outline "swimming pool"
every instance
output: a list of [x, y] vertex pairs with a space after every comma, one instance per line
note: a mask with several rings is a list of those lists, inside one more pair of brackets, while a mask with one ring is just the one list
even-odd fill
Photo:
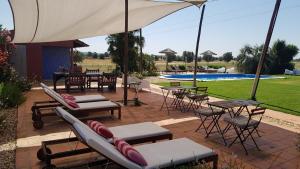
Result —
[[[226, 80], [236, 80], [249, 79], [253, 79], [255, 78], [255, 74], [197, 74], [196, 76], [196, 80], [199, 81], [209, 81]], [[189, 81], [193, 80], [193, 74], [172, 74], [170, 75], [163, 75], [159, 77], [162, 78], [167, 79], [180, 80]], [[261, 79], [268, 79], [281, 78], [285, 78], [283, 77], [274, 76], [266, 75], [261, 75]]]

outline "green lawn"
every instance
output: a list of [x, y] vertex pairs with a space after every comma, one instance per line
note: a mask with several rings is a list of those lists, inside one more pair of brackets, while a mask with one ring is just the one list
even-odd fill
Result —
[[[257, 93], [257, 100], [264, 103], [264, 106], [272, 109], [300, 116], [300, 76], [286, 76], [285, 75], [286, 79], [276, 79], [260, 80], [259, 87]], [[220, 81], [202, 82], [198, 82], [198, 86], [207, 86], [208, 88], [209, 95], [220, 98], [229, 99], [249, 99], [252, 87], [253, 80], [236, 80], [234, 81]], [[192, 85], [192, 82], [183, 82], [184, 85]], [[167, 86], [170, 83], [159, 83], [159, 85]]]

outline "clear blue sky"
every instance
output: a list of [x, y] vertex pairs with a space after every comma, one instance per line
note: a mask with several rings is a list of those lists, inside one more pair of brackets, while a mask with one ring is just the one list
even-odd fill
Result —
[[[207, 2], [200, 43], [200, 52], [207, 50], [211, 50], [220, 55], [227, 51], [232, 52], [236, 57], [240, 48], [247, 44], [253, 45], [260, 44], [264, 42], [272, 12], [275, 4], [275, 0], [211, 0]], [[181, 54], [184, 50], [195, 51], [195, 46], [199, 20], [200, 16], [200, 10], [195, 7], [190, 7], [169, 16], [144, 28], [143, 32], [146, 42], [144, 52], [151, 54], [158, 54], [159, 51], [165, 48], [170, 48]], [[300, 0], [282, 0], [282, 2], [279, 14], [272, 38], [272, 42], [277, 39], [282, 39], [288, 42], [297, 45], [300, 49]], [[82, 51], [105, 52], [108, 47], [105, 40], [105, 36], [83, 39], [91, 47], [79, 49]], [[13, 29], [12, 15], [7, 0], [0, 0], [0, 24], [9, 29]]]

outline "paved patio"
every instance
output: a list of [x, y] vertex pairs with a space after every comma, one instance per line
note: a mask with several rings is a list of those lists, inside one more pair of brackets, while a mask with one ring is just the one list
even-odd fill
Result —
[[[168, 116], [166, 110], [159, 110], [163, 100], [162, 96], [154, 93], [144, 92], [140, 92], [140, 99], [146, 104], [139, 107], [130, 106], [122, 107], [122, 120], [107, 118], [105, 112], [103, 118], [98, 119], [108, 126], [112, 126], [149, 121], [154, 122], [170, 130], [174, 134], [174, 138], [186, 137], [211, 148], [217, 151], [220, 156], [220, 165], [225, 165], [234, 161], [242, 162], [246, 168], [255, 168], [264, 169], [269, 168], [280, 169], [291, 169], [300, 168], [300, 152], [296, 150], [297, 133], [275, 126], [264, 123], [262, 123], [259, 129], [262, 137], [256, 139], [262, 151], [257, 151], [250, 139], [247, 143], [247, 147], [249, 151], [249, 155], [247, 156], [239, 143], [234, 145], [230, 148], [224, 146], [217, 134], [212, 136], [207, 139], [204, 138], [204, 132], [196, 133], [195, 130], [199, 124], [199, 120], [192, 112], [184, 113], [173, 109]], [[16, 169], [29, 169], [42, 168], [43, 164], [36, 158], [36, 153], [42, 140], [45, 140], [69, 137], [70, 130], [66, 124], [55, 117], [44, 118], [46, 122], [44, 128], [40, 130], [35, 130], [32, 125], [31, 114], [31, 107], [34, 101], [49, 100], [49, 97], [40, 90], [31, 90], [27, 95], [27, 101], [19, 107], [18, 112], [17, 140], [16, 159]], [[88, 155], [54, 160], [53, 163], [58, 166], [67, 165], [84, 161], [90, 160], [98, 154], [93, 153]], [[118, 88], [116, 93], [107, 91], [99, 93], [110, 99], [116, 101], [122, 99], [122, 89]], [[76, 147], [72, 144], [65, 145], [53, 147], [51, 151], [61, 151]], [[96, 93], [96, 90], [86, 91], [86, 94]], [[132, 91], [129, 91], [129, 98], [133, 98], [134, 94]], [[91, 116], [97, 114], [97, 112], [89, 115]]]

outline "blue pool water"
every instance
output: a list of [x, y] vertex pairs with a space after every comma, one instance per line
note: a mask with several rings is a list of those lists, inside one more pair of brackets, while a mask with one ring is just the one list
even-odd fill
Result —
[[[253, 79], [255, 78], [255, 74], [198, 74], [197, 73], [196, 78], [198, 81], [208, 81], [225, 80], [234, 80], [249, 79]], [[188, 80], [193, 80], [193, 74], [173, 74], [169, 75], [165, 75], [161, 76], [161, 78], [170, 79], [183, 80], [190, 81]], [[261, 79], [281, 78], [284, 78], [282, 77], [278, 77], [267, 75], [261, 75]]]

